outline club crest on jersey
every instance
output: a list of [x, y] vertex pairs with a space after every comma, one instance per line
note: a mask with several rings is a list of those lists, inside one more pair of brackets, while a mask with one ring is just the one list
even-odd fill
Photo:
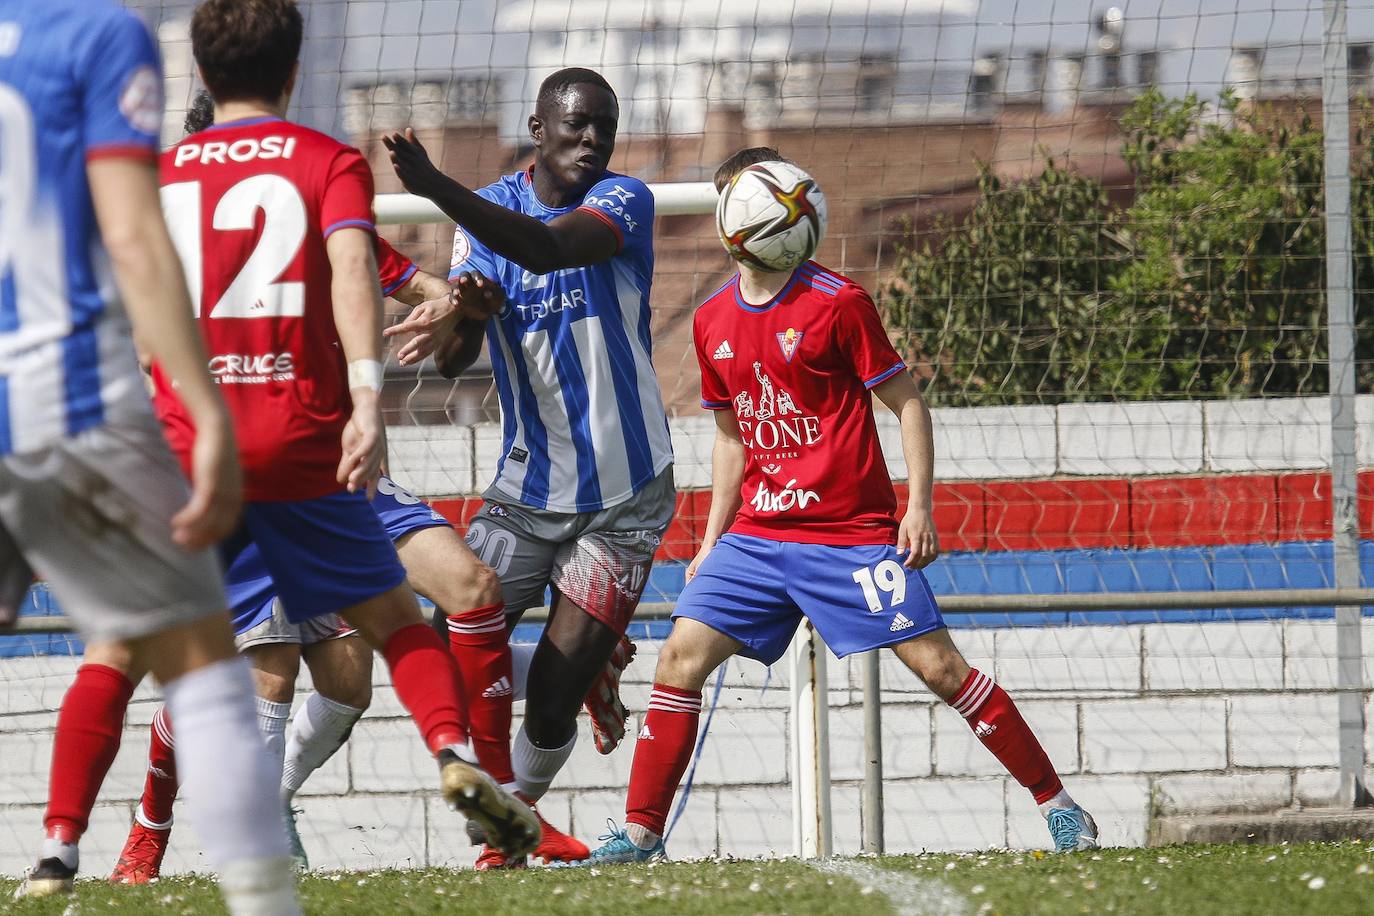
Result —
[[471, 242], [461, 228], [455, 228], [451, 259], [451, 268], [457, 268], [468, 260], [472, 252]]
[[777, 332], [776, 337], [785, 360], [790, 363], [803, 337], [803, 332], [790, 327], [784, 332]]

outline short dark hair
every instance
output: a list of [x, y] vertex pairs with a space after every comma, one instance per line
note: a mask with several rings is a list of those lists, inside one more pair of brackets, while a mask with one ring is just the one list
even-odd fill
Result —
[[206, 0], [195, 9], [191, 24], [192, 51], [209, 91], [216, 102], [235, 100], [277, 100], [285, 90], [300, 53], [303, 37], [303, 18], [294, 0]]
[[214, 102], [208, 91], [203, 89], [198, 91], [186, 113], [183, 125], [184, 130], [187, 135], [195, 134], [211, 126], [214, 122]]
[[536, 101], [536, 110], [543, 109], [569, 88], [578, 85], [593, 85], [605, 90], [615, 97], [615, 92], [606, 79], [594, 70], [578, 67], [569, 67], [557, 71], [546, 78], [541, 84]]
[[745, 169], [752, 165], [764, 162], [791, 162], [781, 155], [777, 149], [770, 147], [750, 147], [738, 151], [725, 160], [716, 170], [713, 179], [717, 192], [723, 191], [726, 185]]

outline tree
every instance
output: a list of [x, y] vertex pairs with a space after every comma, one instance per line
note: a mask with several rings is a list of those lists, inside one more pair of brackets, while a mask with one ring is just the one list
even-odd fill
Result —
[[[954, 405], [1316, 393], [1326, 390], [1325, 283], [1321, 133], [1306, 119], [1296, 126], [1266, 123], [1225, 96], [1217, 120], [1195, 96], [1172, 100], [1150, 90], [1122, 116], [1123, 157], [1134, 176], [1134, 200], [1125, 210], [1111, 205], [1100, 183], [1050, 161], [1043, 173], [1020, 185], [1007, 188], [985, 167], [981, 170], [976, 204], [958, 225], [940, 224], [923, 240], [909, 234], [896, 274], [883, 295], [889, 319], [914, 355], [934, 402]], [[1374, 286], [1374, 156], [1359, 142], [1353, 156], [1357, 306], [1362, 356], [1374, 345], [1370, 300]], [[1361, 366], [1362, 388], [1374, 382], [1374, 364]]]

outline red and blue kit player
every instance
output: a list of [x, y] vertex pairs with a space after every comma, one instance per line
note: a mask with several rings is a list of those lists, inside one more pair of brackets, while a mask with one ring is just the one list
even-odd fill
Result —
[[[227, 566], [255, 545], [292, 624], [336, 612], [386, 659], [395, 689], [439, 762], [444, 796], [511, 854], [527, 852], [538, 842], [539, 826], [532, 812], [470, 761], [458, 668], [442, 641], [424, 622], [391, 540], [363, 491], [374, 487], [386, 454], [380, 407], [382, 302], [377, 282], [371, 172], [360, 152], [284, 119], [297, 72], [304, 23], [291, 0], [205, 0], [191, 18], [192, 52], [215, 105], [215, 125], [170, 148], [162, 157], [162, 202], [184, 266], [214, 375], [233, 416], [244, 469], [244, 522], [220, 548]], [[192, 425], [166, 375], [154, 367], [159, 412], [173, 449], [188, 460]], [[260, 604], [234, 604], [235, 617], [259, 613]]]
[[[233, 528], [241, 503], [232, 422], [206, 371], [206, 356], [190, 314], [185, 280], [159, 207], [156, 158], [162, 115], [162, 75], [154, 40], [143, 23], [115, 3], [98, 0], [0, 0], [0, 342], [0, 624], [10, 621], [35, 573], [41, 575], [85, 639], [114, 642], [157, 675], [190, 740], [179, 759], [193, 783], [190, 804], [231, 913], [299, 913], [271, 766], [254, 727], [249, 667], [233, 653], [219, 572], [208, 548]], [[53, 742], [55, 761], [119, 734], [131, 684], [115, 670], [83, 664], [59, 714], [70, 727]], [[188, 438], [190, 489], [160, 433], [139, 374], [133, 332], [176, 380], [195, 433]], [[71, 891], [87, 816], [49, 807], [40, 859], [17, 892], [22, 897]], [[112, 717], [97, 698], [108, 687], [120, 709]]]
[[[692, 562], [660, 660], [631, 771], [624, 828], [591, 855], [593, 864], [663, 859], [665, 818], [696, 741], [703, 683], [718, 665], [735, 654], [772, 664], [784, 654], [802, 617], [808, 618], [838, 657], [889, 646], [914, 674], [965, 718], [979, 739], [1036, 798], [1059, 850], [1096, 846], [1096, 825], [1066, 794], [1047, 756], [1006, 693], [984, 674], [970, 668], [954, 646], [920, 567], [935, 559], [939, 549], [931, 511], [933, 452], [930, 414], [902, 361], [891, 345], [872, 300], [859, 285], [810, 261], [790, 272], [764, 272], [740, 263], [738, 276], [702, 304], [695, 317], [694, 340], [702, 377], [702, 404], [716, 415], [712, 501], [702, 548]], [[870, 391], [899, 417], [911, 499], [897, 523], [894, 493], [879, 444]], [[716, 174], [719, 189], [752, 163], [780, 160], [777, 150], [756, 147], [736, 154]]]
[[[469, 527], [469, 544], [501, 577], [504, 604], [449, 618], [451, 643], [468, 681], [474, 743], [485, 768], [511, 778], [531, 799], [541, 797], [573, 749], [578, 709], [587, 701], [600, 751], [607, 753], [624, 734], [624, 711], [616, 694], [618, 674], [630, 657], [623, 635], [646, 584], [653, 557], [674, 509], [671, 440], [651, 357], [649, 296], [653, 270], [653, 198], [643, 182], [607, 170], [618, 128], [618, 101], [606, 80], [591, 70], [569, 67], [544, 80], [528, 127], [536, 158], [531, 168], [473, 192], [439, 173], [412, 134], [385, 137], [396, 171], [407, 190], [433, 200], [457, 223], [450, 276], [461, 302], [470, 303], [468, 316], [423, 308], [393, 330], [422, 332], [400, 352], [403, 364], [434, 351], [442, 373], [453, 375], [476, 357], [485, 334], [500, 402], [503, 450], [482, 512]], [[530, 665], [523, 723], [510, 745], [512, 664], [505, 631], [525, 609], [542, 604], [549, 586], [555, 594], [552, 613]], [[486, 849], [478, 866], [501, 865], [500, 856]]]

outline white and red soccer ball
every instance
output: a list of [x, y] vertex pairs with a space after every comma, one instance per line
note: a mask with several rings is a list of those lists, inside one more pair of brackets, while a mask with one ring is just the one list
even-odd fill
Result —
[[782, 162], [764, 162], [749, 166], [736, 175], [720, 194], [716, 210], [716, 222], [718, 234], [727, 251], [737, 260], [752, 267], [767, 271], [786, 271], [794, 269], [812, 256], [823, 238], [827, 219], [827, 206], [824, 196], [811, 176], [793, 164]]

